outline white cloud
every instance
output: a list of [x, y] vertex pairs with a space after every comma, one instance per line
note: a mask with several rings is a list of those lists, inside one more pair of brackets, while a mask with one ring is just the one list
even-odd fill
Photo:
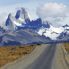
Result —
[[[69, 16], [69, 8], [66, 5], [60, 3], [59, 5], [58, 3], [47, 3], [41, 6], [37, 9], [37, 14], [40, 18], [42, 18], [43, 20], [46, 20], [52, 23], [54, 25], [63, 25], [63, 23], [66, 24], [64, 23], [66, 21], [66, 23], [68, 24], [68, 20], [67, 20]], [[66, 20], [64, 21], [64, 20]], [[66, 18], [67, 18], [67, 19]], [[62, 23], [63, 22], [63, 23]]]

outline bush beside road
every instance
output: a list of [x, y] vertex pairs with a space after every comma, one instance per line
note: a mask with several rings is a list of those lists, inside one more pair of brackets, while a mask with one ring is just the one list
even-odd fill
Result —
[[69, 67], [69, 43], [64, 43], [62, 47], [63, 48], [64, 56], [66, 62]]

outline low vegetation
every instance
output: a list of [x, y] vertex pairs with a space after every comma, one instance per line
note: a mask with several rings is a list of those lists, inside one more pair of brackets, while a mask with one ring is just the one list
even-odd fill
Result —
[[67, 52], [69, 52], [69, 43], [64, 43], [64, 46]]
[[30, 54], [33, 50], [33, 49], [36, 47], [32, 45], [30, 46], [24, 46], [26, 47], [22, 46], [10, 46], [4, 47], [0, 47], [0, 67], [4, 65], [17, 59], [27, 54]]

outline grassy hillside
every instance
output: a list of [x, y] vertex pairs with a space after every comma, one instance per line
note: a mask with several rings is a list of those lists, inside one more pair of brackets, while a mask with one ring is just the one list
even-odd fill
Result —
[[25, 46], [27, 47], [19, 46], [15, 46], [17, 47], [11, 46], [10, 47], [8, 46], [6, 47], [0, 47], [0, 67], [6, 64], [7, 63], [11, 62], [21, 57], [22, 56], [23, 56], [32, 52], [32, 50], [36, 47], [34, 46]]

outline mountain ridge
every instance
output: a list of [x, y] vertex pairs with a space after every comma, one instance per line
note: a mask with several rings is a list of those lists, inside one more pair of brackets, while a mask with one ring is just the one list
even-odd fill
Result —
[[0, 41], [0, 45], [13, 45], [20, 44], [18, 45], [25, 44], [29, 44], [34, 43], [32, 44], [38, 43], [42, 44], [40, 43], [47, 43], [55, 41], [54, 42], [56, 41], [69, 40], [68, 36], [69, 38], [69, 25], [65, 25], [61, 27], [55, 28], [57, 27], [52, 26], [52, 24], [47, 21], [43, 22], [41, 18], [39, 18], [35, 20], [30, 20], [30, 19], [26, 10], [24, 9], [26, 8], [22, 8], [18, 10], [17, 11], [15, 16], [12, 16], [11, 12], [10, 14], [9, 14], [7, 19], [6, 20], [5, 24], [6, 28], [5, 29], [1, 28], [0, 31], [0, 33], [3, 33], [1, 34], [0, 35], [1, 40]]

